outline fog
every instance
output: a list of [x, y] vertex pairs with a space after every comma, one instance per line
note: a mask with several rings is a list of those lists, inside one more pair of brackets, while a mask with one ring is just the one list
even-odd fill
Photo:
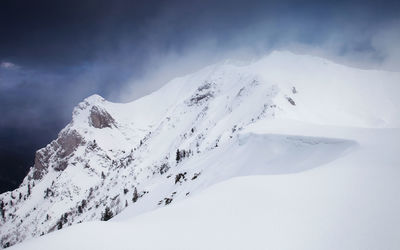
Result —
[[275, 50], [287, 50], [297, 53], [324, 57], [339, 63], [359, 68], [400, 71], [400, 4], [395, 1], [336, 1], [331, 3], [318, 1], [237, 1], [148, 1], [143, 3], [131, 1], [67, 1], [63, 2], [43, 1], [21, 4], [15, 1], [3, 1], [0, 5], [0, 27], [2, 31], [0, 42], [0, 129], [2, 156], [1, 174], [6, 176], [14, 172], [17, 162], [13, 154], [20, 151], [22, 142], [24, 154], [18, 157], [22, 169], [17, 179], [33, 163], [34, 151], [56, 137], [58, 131], [69, 122], [73, 107], [86, 97], [96, 93], [111, 101], [126, 102], [134, 100], [155, 90], [173, 78], [193, 72], [211, 64], [226, 61], [238, 61], [243, 62], [255, 60]]

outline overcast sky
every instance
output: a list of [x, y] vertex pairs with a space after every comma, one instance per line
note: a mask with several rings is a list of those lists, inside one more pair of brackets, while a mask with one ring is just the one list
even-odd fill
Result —
[[13, 181], [15, 185], [33, 161], [34, 151], [56, 137], [58, 131], [69, 122], [73, 107], [85, 97], [97, 93], [112, 101], [129, 101], [155, 90], [171, 78], [194, 71], [206, 65], [230, 58], [244, 60], [258, 57], [275, 49], [287, 49], [301, 53], [310, 53], [324, 56], [339, 62], [359, 67], [392, 70], [400, 70], [400, 1], [244, 1], [128, 1], [82, 0], [78, 1], [0, 0], [0, 7], [0, 177], [1, 185], [11, 187], [3, 181]]

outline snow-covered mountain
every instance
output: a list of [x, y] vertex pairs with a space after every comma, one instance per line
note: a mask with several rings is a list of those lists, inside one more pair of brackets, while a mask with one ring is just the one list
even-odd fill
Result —
[[[327, 248], [362, 248], [383, 239], [387, 249], [400, 247], [400, 217], [396, 211], [400, 211], [399, 193], [400, 161], [396, 151], [400, 148], [400, 102], [398, 96], [400, 88], [400, 73], [358, 69], [336, 64], [321, 58], [284, 52], [274, 52], [260, 60], [244, 65], [225, 63], [210, 66], [190, 75], [172, 80], [159, 90], [134, 102], [123, 104], [109, 102], [97, 95], [87, 98], [74, 109], [72, 120], [59, 134], [58, 138], [36, 152], [35, 163], [18, 189], [0, 195], [1, 205], [0, 231], [1, 245], [5, 247], [61, 229], [63, 230], [16, 246], [22, 249], [49, 249], [62, 240], [66, 249], [107, 249], [116, 248], [127, 249], [131, 234], [138, 249], [209, 249], [212, 241], [216, 249], [274, 248], [294, 249], [297, 243], [300, 248], [319, 248], [326, 239]], [[64, 230], [67, 226], [86, 222], [112, 218], [115, 223], [87, 223]], [[354, 241], [331, 243], [336, 239], [340, 240], [343, 235], [353, 237]], [[258, 245], [267, 235], [274, 235], [267, 245]], [[158, 238], [162, 243], [156, 244], [149, 241]], [[314, 241], [306, 237], [315, 234]], [[297, 231], [300, 236], [290, 238]], [[95, 241], [111, 237], [110, 242], [103, 240]], [[168, 205], [173, 205], [165, 209], [157, 209]], [[122, 241], [122, 245], [109, 244]], [[231, 244], [223, 245], [230, 238]], [[76, 246], [72, 239], [78, 239]], [[345, 228], [344, 222], [351, 224]]]

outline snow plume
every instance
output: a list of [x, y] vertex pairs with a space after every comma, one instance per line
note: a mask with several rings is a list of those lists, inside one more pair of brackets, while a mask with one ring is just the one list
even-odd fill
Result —
[[[400, 71], [400, 54], [399, 49], [400, 37], [398, 31], [400, 27], [400, 21], [396, 19], [372, 23], [364, 21], [357, 22], [349, 17], [342, 19], [341, 15], [334, 15], [330, 21], [324, 20], [318, 25], [316, 20], [294, 15], [290, 18], [283, 16], [281, 22], [277, 22], [274, 16], [269, 18], [267, 14], [253, 23], [241, 26], [222, 32], [223, 35], [215, 33], [208, 33], [204, 34], [193, 32], [192, 37], [186, 40], [182, 47], [177, 48], [171, 47], [165, 50], [151, 49], [145, 58], [141, 60], [140, 73], [135, 72], [125, 81], [120, 82], [122, 88], [112, 91], [112, 99], [123, 101], [133, 100], [156, 89], [172, 78], [191, 73], [207, 65], [215, 63], [223, 63], [227, 61], [245, 64], [252, 62], [276, 50], [290, 51], [299, 54], [313, 55], [325, 58], [340, 64], [363, 69], [373, 69], [393, 71]], [[158, 23], [168, 23], [167, 20], [161, 19]], [[361, 18], [367, 18], [365, 13]]]

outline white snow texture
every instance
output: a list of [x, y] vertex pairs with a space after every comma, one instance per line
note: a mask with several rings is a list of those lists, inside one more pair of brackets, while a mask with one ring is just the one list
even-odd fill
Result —
[[[61, 131], [58, 138], [36, 154], [35, 164], [18, 189], [0, 195], [5, 214], [0, 223], [1, 247], [12, 245], [11, 249], [47, 250], [82, 249], [329, 249], [400, 249], [400, 84], [400, 73], [350, 68], [321, 58], [281, 51], [272, 53], [258, 61], [243, 65], [224, 63], [210, 66], [190, 75], [172, 80], [159, 90], [134, 102], [123, 104], [109, 102], [97, 95], [87, 98], [74, 109], [72, 122]], [[108, 221], [101, 221], [107, 206], [115, 217]]]

